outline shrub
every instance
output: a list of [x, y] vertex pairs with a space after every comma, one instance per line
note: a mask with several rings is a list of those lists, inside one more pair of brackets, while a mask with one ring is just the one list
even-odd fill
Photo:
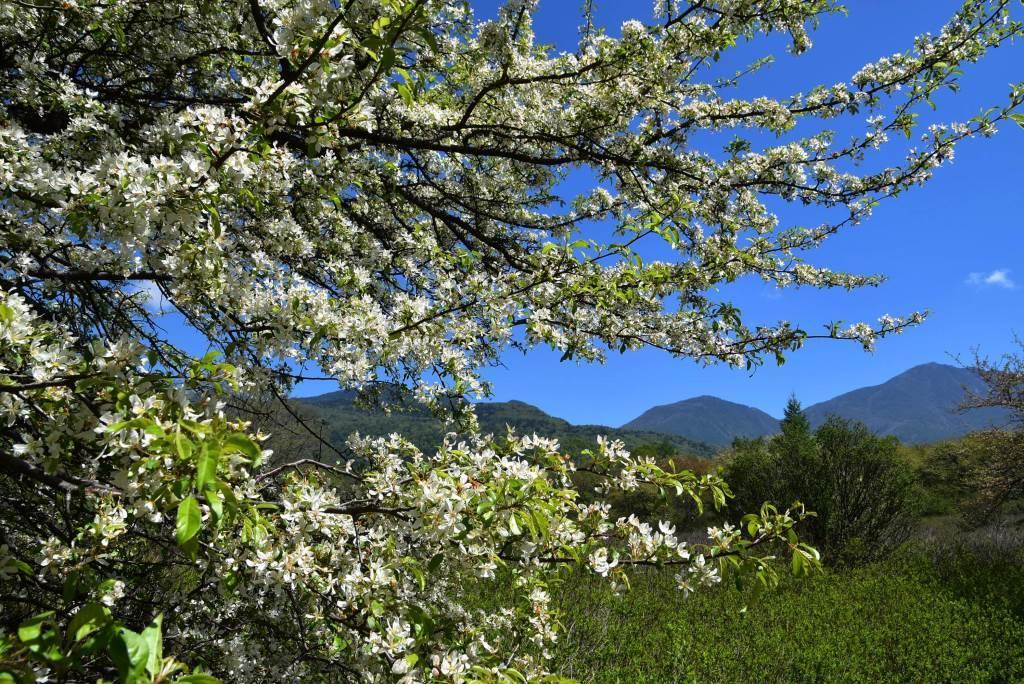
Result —
[[725, 468], [725, 478], [735, 495], [734, 505], [747, 511], [767, 500], [785, 506], [799, 500], [818, 515], [807, 521], [804, 534], [820, 547], [827, 561], [834, 563], [860, 563], [885, 557], [908, 538], [916, 510], [915, 474], [911, 465], [900, 456], [898, 440], [874, 436], [861, 424], [831, 416], [813, 435], [797, 405], [791, 401], [781, 434], [767, 439], [737, 441]]
[[910, 465], [898, 457], [898, 441], [892, 437], [882, 438], [872, 435], [864, 425], [830, 417], [818, 430], [815, 435], [820, 463], [817, 474], [821, 479], [812, 498], [808, 497], [808, 505], [819, 514], [816, 533], [823, 547], [833, 550], [837, 560], [849, 562], [872, 560], [888, 555], [909, 537], [915, 516], [915, 473]]

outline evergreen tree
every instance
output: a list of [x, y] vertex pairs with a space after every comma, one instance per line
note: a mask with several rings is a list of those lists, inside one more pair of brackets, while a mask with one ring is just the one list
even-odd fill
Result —
[[[777, 481], [773, 486], [777, 501], [784, 505], [799, 501], [806, 503], [810, 492], [817, 492], [823, 478], [821, 464], [815, 439], [810, 424], [795, 394], [788, 399], [781, 425], [781, 433], [773, 438], [770, 443], [770, 451], [776, 464]], [[805, 528], [812, 534], [816, 532], [816, 520], [812, 519]]]
[[784, 436], [809, 436], [811, 433], [811, 426], [801, 405], [795, 394], [791, 394], [784, 411], [784, 416], [781, 422], [781, 431]]
[[799, 402], [795, 395], [791, 395], [787, 403], [781, 423], [781, 434], [772, 440], [773, 451], [780, 458], [787, 461], [792, 461], [792, 466], [804, 468], [810, 464], [805, 461], [814, 456], [815, 444], [810, 423]]

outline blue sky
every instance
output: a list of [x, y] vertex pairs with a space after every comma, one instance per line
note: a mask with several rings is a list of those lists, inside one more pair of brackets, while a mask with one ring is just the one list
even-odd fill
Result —
[[[505, 366], [486, 372], [495, 385], [495, 400], [521, 399], [575, 423], [622, 424], [651, 406], [707, 393], [752, 405], [779, 416], [791, 391], [807, 405], [861, 386], [876, 384], [916, 364], [970, 356], [974, 347], [993, 355], [1009, 350], [1014, 331], [1024, 332], [1024, 315], [1019, 305], [1024, 277], [1024, 131], [1009, 123], [994, 139], [969, 141], [958, 149], [955, 163], [940, 169], [930, 183], [880, 207], [869, 221], [833, 239], [811, 257], [814, 262], [841, 269], [886, 274], [889, 280], [881, 288], [851, 292], [781, 291], [752, 282], [729, 292], [751, 322], [797, 321], [812, 329], [830, 320], [873, 320], [880, 315], [931, 309], [932, 315], [923, 326], [881, 342], [872, 354], [846, 342], [813, 342], [790, 357], [784, 366], [765, 365], [752, 373], [723, 367], [705, 367], [653, 351], [611, 356], [604, 366], [559, 362], [559, 354], [542, 349], [506, 355]], [[773, 53], [777, 62], [751, 79], [740, 94], [780, 96], [846, 80], [866, 62], [910, 47], [915, 34], [938, 31], [960, 4], [954, 0], [859, 0], [849, 3], [849, 16], [827, 18], [814, 36], [815, 48], [799, 58], [786, 55], [781, 39], [740, 46], [722, 65], [729, 72], [758, 56]], [[965, 120], [983, 107], [1004, 102], [1010, 82], [1024, 80], [1024, 44], [998, 48], [983, 63], [967, 68], [960, 93], [939, 97], [939, 119]], [[581, 2], [541, 0], [534, 26], [538, 39], [568, 51], [574, 49]], [[597, 1], [599, 23], [615, 35], [624, 18], [649, 19], [650, 3]], [[479, 18], [493, 16], [498, 2], [473, 0]], [[799, 220], [795, 209], [781, 208], [781, 219]], [[894, 139], [893, 152], [902, 153], [904, 145]]]
[[[708, 393], [757, 407], [777, 416], [793, 391], [807, 405], [862, 386], [877, 384], [918, 363], [969, 358], [974, 347], [994, 356], [1009, 350], [1014, 332], [1024, 333], [1024, 314], [1019, 304], [1024, 277], [1024, 129], [1006, 123], [994, 139], [969, 141], [958, 149], [955, 163], [940, 169], [932, 182], [880, 207], [869, 221], [832, 239], [811, 256], [812, 262], [843, 270], [887, 274], [888, 280], [881, 288], [851, 292], [775, 289], [756, 282], [741, 283], [727, 293], [753, 324], [792, 320], [813, 331], [830, 320], [873, 321], [880, 315], [931, 309], [932, 315], [922, 327], [880, 342], [875, 352], [867, 354], [853, 342], [815, 341], [791, 356], [782, 368], [770, 363], [751, 372], [721, 366], [705, 367], [655, 351], [612, 354], [604, 366], [559, 362], [560, 354], [539, 348], [526, 355], [509, 351], [502, 366], [484, 373], [494, 383], [494, 400], [521, 399], [574, 423], [623, 424], [650, 407]], [[788, 56], [781, 38], [742, 45], [719, 64], [729, 74], [760, 55], [773, 54], [778, 61], [749, 80], [738, 96], [783, 96], [846, 80], [866, 62], [910, 48], [915, 34], [937, 32], [960, 4], [955, 0], [854, 0], [848, 17], [829, 17], [814, 35], [815, 47], [800, 58]], [[960, 93], [937, 97], [940, 120], [967, 120], [985, 106], [1004, 103], [1010, 82], [1024, 80], [1024, 43], [995, 50], [985, 61], [966, 70]], [[563, 50], [574, 50], [581, 0], [541, 0], [534, 26], [539, 40]], [[615, 35], [624, 18], [650, 19], [650, 2], [596, 0], [599, 22]], [[163, 320], [169, 331], [200, 354], [199, 342], [171, 315]], [[298, 397], [336, 390], [334, 383], [309, 382], [296, 387]], [[495, 0], [471, 0], [479, 18], [493, 17], [499, 2]], [[783, 223], [806, 220], [795, 207], [782, 206], [778, 211]], [[565, 193], [583, 190], [582, 178], [567, 183]], [[894, 141], [892, 152], [901, 156], [907, 142]]]

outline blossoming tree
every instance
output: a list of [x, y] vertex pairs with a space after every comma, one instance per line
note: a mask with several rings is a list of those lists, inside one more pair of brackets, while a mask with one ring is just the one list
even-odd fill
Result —
[[[546, 586], [566, 566], [624, 581], [633, 565], [672, 566], [684, 593], [717, 582], [725, 569], [770, 584], [769, 557], [787, 554], [798, 573], [818, 560], [793, 532], [804, 511], [768, 505], [690, 547], [666, 523], [611, 516], [602, 494], [644, 486], [721, 505], [729, 490], [717, 477], [667, 470], [608, 441], [574, 459], [542, 436], [480, 435], [463, 396], [487, 393], [478, 373], [507, 349], [551, 345], [569, 359], [600, 360], [605, 352], [655, 347], [680, 357], [745, 366], [784, 355], [815, 335], [790, 322], [753, 324], [716, 293], [718, 286], [752, 275], [773, 285], [856, 288], [879, 280], [809, 265], [802, 256], [840, 229], [863, 220], [877, 203], [927, 179], [965, 137], [991, 135], [1024, 99], [1024, 87], [975, 119], [915, 131], [915, 114], [939, 89], [955, 88], [963, 65], [1022, 34], [1016, 1], [968, 0], [939, 33], [918, 38], [910, 50], [867, 65], [845, 82], [811, 88], [784, 100], [733, 96], [745, 73], [723, 79], [713, 63], [739, 40], [788, 33], [793, 53], [804, 52], [817, 19], [839, 9], [832, 0], [709, 0], [660, 2], [646, 22], [628, 21], [614, 39], [587, 20], [576, 51], [562, 54], [534, 42], [531, 1], [509, 0], [494, 21], [478, 22], [459, 0], [207, 0], [188, 2], [10, 0], [0, 2], [0, 639], [0, 682], [109, 680], [140, 682], [555, 679], [545, 665], [558, 636]], [[322, 453], [268, 454], [262, 436], [224, 401], [243, 392], [285, 398], [292, 384], [313, 372], [371, 396], [382, 387], [397, 388], [452, 422], [452, 433], [435, 453], [422, 453], [401, 436], [328, 445]], [[864, 344], [920, 321], [916, 315], [845, 327], [832, 323], [821, 336]], [[784, 226], [767, 206], [778, 199], [825, 208], [826, 223]], [[922, 137], [900, 164], [871, 169], [871, 155], [896, 132]], [[498, 583], [511, 589], [506, 603], [487, 613], [461, 599]], [[184, 323], [212, 352], [195, 359], [161, 323]], [[840, 117], [865, 122], [860, 134], [841, 144], [826, 127]], [[674, 259], [650, 262], [637, 251], [652, 240], [672, 248]], [[576, 470], [588, 470], [602, 483], [594, 498], [573, 486]], [[567, 197], [564, 180], [572, 173], [591, 179], [592, 190]], [[692, 142], [734, 135], [724, 151], [700, 150]], [[616, 226], [611, 240], [592, 239], [596, 221]]]

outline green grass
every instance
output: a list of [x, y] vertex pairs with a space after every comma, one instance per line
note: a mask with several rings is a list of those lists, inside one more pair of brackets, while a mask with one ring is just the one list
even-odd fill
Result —
[[557, 593], [567, 629], [558, 652], [557, 671], [585, 682], [1001, 682], [1024, 681], [1024, 566], [1007, 559], [948, 549], [942, 553], [904, 552], [889, 561], [862, 568], [830, 571], [805, 580], [788, 579], [742, 613], [750, 594], [725, 586], [683, 599], [674, 588], [671, 573], [653, 571], [637, 575], [632, 591], [614, 597], [599, 580], [578, 577], [568, 580]]

